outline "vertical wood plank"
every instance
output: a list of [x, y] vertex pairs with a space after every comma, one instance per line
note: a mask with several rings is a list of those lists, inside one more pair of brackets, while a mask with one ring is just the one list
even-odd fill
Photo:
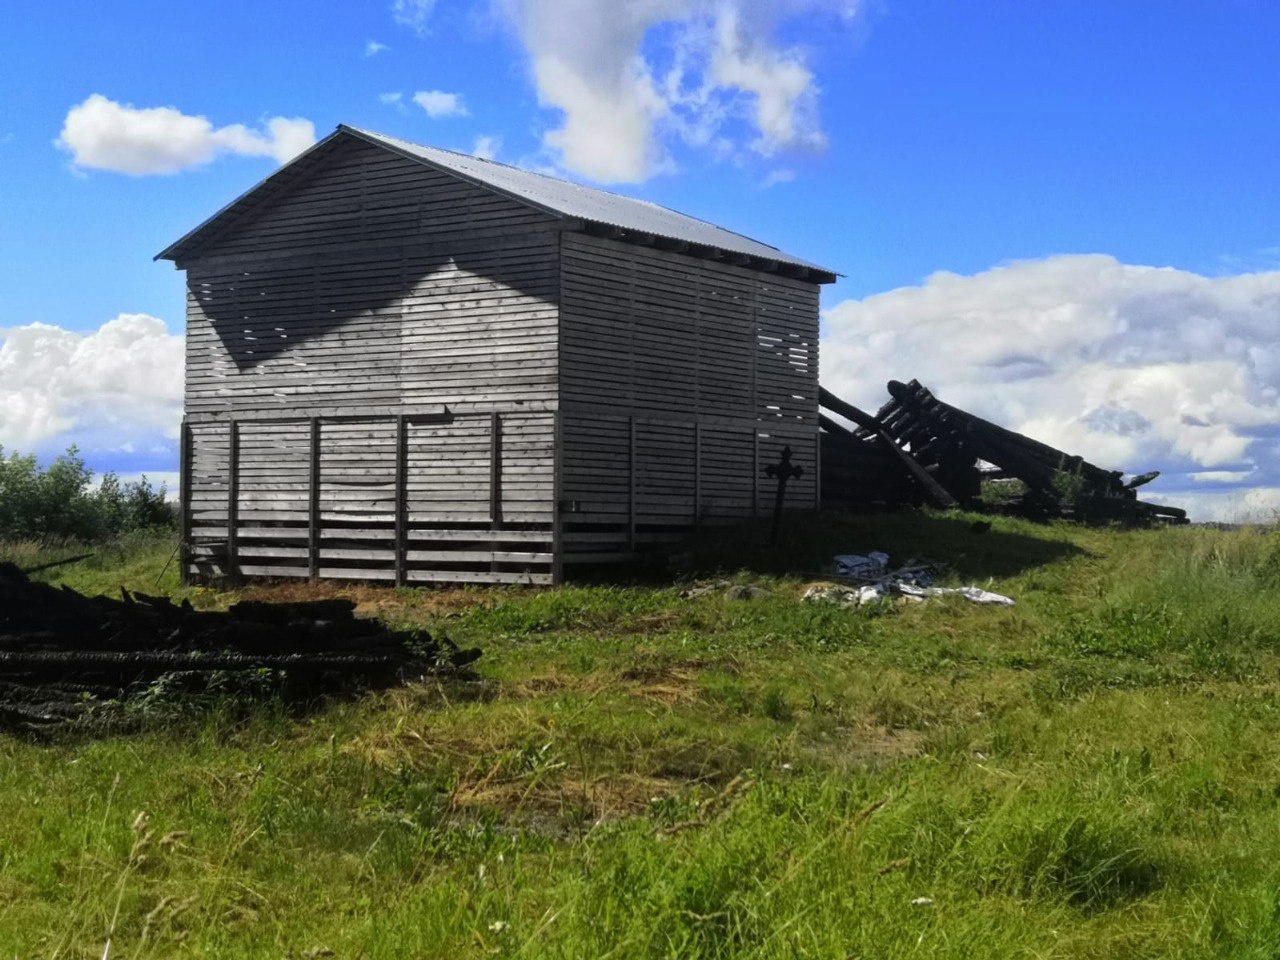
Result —
[[759, 427], [752, 427], [752, 500], [751, 515], [754, 519], [759, 513], [759, 476], [760, 472], [759, 455]]
[[239, 486], [240, 424], [234, 419], [230, 419], [229, 426], [228, 488], [227, 521], [227, 576], [233, 579], [239, 579], [238, 547], [238, 510]]
[[489, 479], [490, 499], [490, 515], [491, 529], [499, 529], [502, 524], [502, 438], [501, 433], [502, 425], [500, 415], [496, 410], [490, 414], [490, 475]]
[[309, 443], [308, 534], [308, 566], [309, 578], [313, 583], [318, 580], [320, 543], [321, 535], [320, 518], [321, 423], [319, 417], [311, 417], [309, 423]]
[[634, 551], [636, 544], [636, 500], [637, 486], [636, 441], [636, 420], [635, 415], [628, 416], [629, 432], [628, 476], [629, 480], [628, 505], [628, 529], [627, 538], [628, 550]]
[[815, 430], [814, 437], [814, 506], [816, 510], [820, 510], [822, 505], [821, 494], [821, 430]]
[[701, 461], [702, 439], [701, 421], [695, 421], [693, 425], [694, 433], [694, 514], [693, 523], [696, 531], [701, 525], [702, 507], [702, 465]]
[[561, 585], [564, 581], [564, 524], [562, 498], [564, 493], [563, 474], [564, 455], [563, 414], [557, 409], [553, 415], [553, 427], [552, 532], [552, 562], [551, 569], [553, 585]]
[[179, 481], [180, 521], [179, 538], [180, 581], [183, 586], [190, 585], [192, 510], [191, 500], [193, 466], [192, 462], [193, 442], [191, 425], [184, 415], [182, 422], [180, 437], [180, 477]]
[[407, 452], [407, 419], [403, 414], [396, 417], [395, 490], [395, 539], [394, 562], [396, 587], [403, 587], [406, 582], [406, 556], [408, 519], [407, 502], [408, 457]]

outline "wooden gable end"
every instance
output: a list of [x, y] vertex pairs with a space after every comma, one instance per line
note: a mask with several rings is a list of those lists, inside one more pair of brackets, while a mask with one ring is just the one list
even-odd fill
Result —
[[340, 137], [310, 168], [277, 187], [267, 182], [253, 205], [226, 218], [225, 224], [209, 223], [209, 237], [184, 259], [253, 255], [276, 257], [305, 256], [366, 246], [429, 245], [468, 241], [554, 226], [555, 218], [519, 202], [354, 137]]

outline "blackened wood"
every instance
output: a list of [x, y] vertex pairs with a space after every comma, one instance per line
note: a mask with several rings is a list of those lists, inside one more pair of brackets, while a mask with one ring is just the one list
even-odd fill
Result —
[[936, 482], [912, 456], [895, 442], [876, 421], [863, 411], [820, 387], [819, 395], [822, 405], [847, 418], [875, 434], [886, 448], [898, 461], [915, 482], [921, 486], [929, 502], [934, 506], [945, 509], [955, 508], [959, 504], [941, 485]]

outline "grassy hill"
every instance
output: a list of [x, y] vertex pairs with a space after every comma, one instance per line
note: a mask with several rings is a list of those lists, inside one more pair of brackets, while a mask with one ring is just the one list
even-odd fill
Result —
[[[762, 547], [760, 530], [740, 530], [683, 558], [685, 580], [558, 588], [419, 591], [320, 588], [359, 599], [362, 611], [483, 647], [479, 682], [413, 685], [292, 716], [276, 706], [148, 700], [131, 732], [82, 732], [48, 744], [0, 736], [0, 957], [96, 957], [153, 957], [1274, 957], [1280, 946], [1280, 535], [1260, 529], [1099, 530], [1000, 521], [979, 535], [963, 513], [883, 517], [829, 516], [794, 522], [777, 552]], [[980, 607], [955, 599], [847, 610], [799, 601], [833, 553], [873, 550], [949, 562], [957, 584], [978, 583], [1017, 598], [1013, 608]], [[49, 574], [81, 590], [163, 590], [214, 607], [243, 595], [299, 597], [308, 587], [252, 588], [236, 594], [177, 587], [166, 544], [140, 545]], [[687, 600], [682, 588], [715, 572], [768, 594], [731, 600], [723, 586]]]

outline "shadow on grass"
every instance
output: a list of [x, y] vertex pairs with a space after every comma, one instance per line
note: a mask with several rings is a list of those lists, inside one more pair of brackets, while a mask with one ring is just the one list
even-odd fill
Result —
[[888, 554], [894, 567], [915, 560], [946, 563], [962, 580], [1004, 578], [1071, 557], [1088, 556], [1088, 552], [1052, 529], [1024, 530], [1019, 522], [959, 513], [908, 512], [869, 514], [838, 511], [786, 515], [777, 546], [769, 545], [770, 520], [764, 518], [732, 526], [709, 528], [670, 553], [655, 554], [644, 563], [620, 567], [571, 570], [572, 579], [580, 583], [654, 582], [678, 576], [703, 577], [730, 571], [744, 571], [764, 575], [820, 578], [829, 574], [833, 557], [839, 554], [863, 554], [878, 550]]

